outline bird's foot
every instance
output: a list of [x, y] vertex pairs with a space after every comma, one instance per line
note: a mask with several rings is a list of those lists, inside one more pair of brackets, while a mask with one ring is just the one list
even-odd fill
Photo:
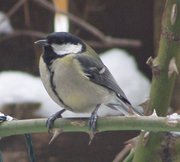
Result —
[[88, 123], [89, 129], [93, 131], [94, 133], [96, 131], [97, 123], [97, 117], [98, 119], [97, 113], [92, 112], [94, 113], [91, 114], [91, 118], [90, 116]]
[[92, 142], [97, 131], [96, 132], [97, 120], [97, 114], [96, 113], [92, 113], [91, 117], [89, 119], [88, 124], [89, 128], [92, 132], [89, 133], [90, 141], [89, 139], [89, 144], [87, 145], [91, 145]]
[[96, 131], [97, 123], [97, 119], [98, 117], [97, 112], [100, 106], [100, 104], [98, 104], [92, 113], [89, 119], [88, 123], [89, 129], [93, 131], [94, 134]]
[[98, 116], [97, 113], [98, 107], [96, 107], [96, 108], [92, 113], [89, 119], [88, 124], [89, 128], [92, 132], [89, 133], [90, 141], [89, 142], [89, 146], [91, 144], [93, 140], [95, 135], [97, 132], [97, 120]]
[[54, 124], [54, 121], [58, 118], [62, 118], [62, 113], [66, 110], [64, 109], [63, 109], [59, 111], [49, 117], [46, 122], [46, 126], [48, 129], [49, 134], [50, 132], [50, 131], [52, 128]]

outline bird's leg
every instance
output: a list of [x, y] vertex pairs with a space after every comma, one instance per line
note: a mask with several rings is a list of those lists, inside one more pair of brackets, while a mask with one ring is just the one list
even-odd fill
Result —
[[46, 122], [46, 125], [49, 131], [53, 126], [54, 122], [57, 118], [62, 118], [62, 113], [66, 110], [64, 109], [63, 109], [59, 111], [49, 117]]
[[94, 132], [96, 131], [97, 121], [97, 116], [98, 118], [97, 113], [97, 112], [100, 106], [100, 104], [98, 104], [92, 113], [89, 119], [89, 120], [88, 124], [90, 129]]

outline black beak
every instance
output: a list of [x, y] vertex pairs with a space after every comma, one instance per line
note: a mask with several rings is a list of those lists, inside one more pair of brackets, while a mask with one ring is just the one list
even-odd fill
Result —
[[42, 40], [40, 40], [33, 42], [36, 44], [41, 46], [45, 46], [49, 45], [46, 39]]

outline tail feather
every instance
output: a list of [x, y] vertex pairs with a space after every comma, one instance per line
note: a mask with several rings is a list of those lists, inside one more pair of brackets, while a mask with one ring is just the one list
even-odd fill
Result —
[[119, 111], [124, 115], [128, 115], [131, 114], [127, 111], [128, 109], [123, 106], [119, 105], [121, 104], [110, 103], [106, 105], [108, 106], [108, 107], [114, 110]]
[[134, 114], [142, 116], [144, 115], [143, 112], [142, 112], [136, 108], [135, 109], [132, 105], [128, 105], [133, 112]]
[[124, 115], [138, 115], [143, 116], [144, 115], [142, 111], [141, 111], [136, 108], [135, 108], [131, 105], [127, 103], [122, 103], [124, 102], [120, 101], [117, 103], [109, 103], [106, 105], [112, 109], [119, 111]]

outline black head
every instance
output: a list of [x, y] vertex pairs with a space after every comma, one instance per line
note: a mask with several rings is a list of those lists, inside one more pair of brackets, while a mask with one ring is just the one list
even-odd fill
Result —
[[47, 36], [47, 38], [46, 38], [49, 44], [54, 44], [52, 43], [62, 45], [62, 44], [66, 44], [70, 43], [71, 44], [77, 44], [75, 45], [79, 44], [77, 43], [84, 44], [81, 39], [76, 36], [71, 34], [67, 32], [54, 32]]
[[43, 58], [46, 63], [49, 64], [55, 59], [61, 57], [63, 57], [69, 54], [75, 53], [75, 54], [84, 52], [86, 50], [86, 46], [83, 41], [79, 38], [69, 33], [65, 32], [56, 32], [49, 34], [44, 40], [40, 40], [35, 42], [37, 44], [39, 44], [44, 47], [44, 51]]

